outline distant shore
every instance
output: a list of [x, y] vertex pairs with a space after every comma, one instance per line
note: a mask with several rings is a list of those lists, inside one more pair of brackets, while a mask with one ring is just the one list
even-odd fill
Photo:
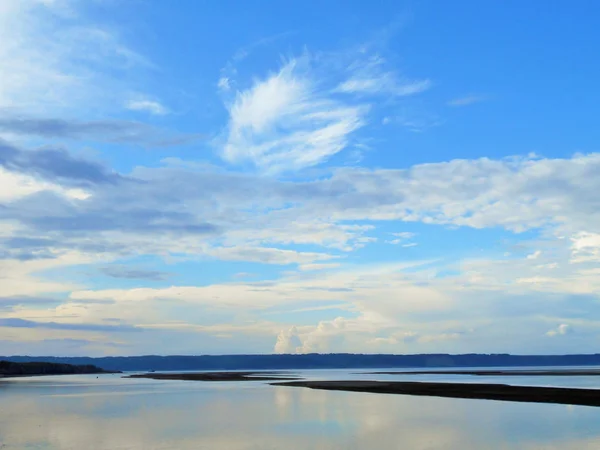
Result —
[[446, 383], [428, 382], [349, 381], [293, 381], [287, 382], [270, 383], [275, 386], [302, 387], [314, 389], [389, 394], [470, 399], [500, 400], [505, 401], [562, 404], [600, 407], [600, 390], [567, 388], [543, 387], [515, 386], [500, 384]]
[[490, 370], [452, 370], [420, 371], [388, 371], [368, 372], [369, 374], [388, 375], [463, 375], [486, 376], [600, 376], [600, 369], [566, 369], [555, 369], [547, 370], [543, 369], [527, 370], [516, 369]]
[[89, 374], [120, 373], [119, 371], [108, 371], [93, 365], [77, 365], [42, 362], [33, 362], [19, 363], [8, 361], [0, 361], [0, 379], [23, 377], [58, 375]]
[[137, 374], [125, 376], [122, 378], [143, 378], [159, 380], [177, 380], [200, 381], [266, 381], [289, 380], [297, 380], [300, 378], [292, 377], [280, 376], [284, 373], [278, 372], [208, 372], [186, 373], [152, 373]]

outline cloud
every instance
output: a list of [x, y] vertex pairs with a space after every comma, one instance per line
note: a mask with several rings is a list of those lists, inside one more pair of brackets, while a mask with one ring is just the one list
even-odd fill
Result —
[[49, 139], [58, 138], [76, 140], [89, 140], [160, 147], [179, 145], [199, 139], [200, 135], [188, 135], [164, 132], [153, 127], [139, 122], [120, 120], [83, 121], [49, 118], [12, 117], [0, 114], [0, 131], [14, 135], [32, 136]]
[[403, 110], [395, 113], [394, 115], [384, 117], [382, 121], [382, 125], [396, 125], [404, 128], [411, 132], [418, 133], [424, 132], [426, 130], [443, 124], [444, 122], [441, 118], [434, 114]]
[[556, 329], [548, 331], [546, 335], [551, 337], [556, 336], [561, 336], [569, 334], [573, 332], [573, 328], [570, 325], [566, 324], [560, 324]]
[[593, 233], [582, 231], [571, 237], [572, 244], [571, 246], [572, 254], [571, 263], [600, 262], [600, 233]]
[[8, 170], [26, 174], [35, 175], [51, 182], [61, 182], [78, 185], [84, 185], [103, 183], [116, 183], [123, 179], [120, 176], [101, 165], [84, 159], [74, 157], [63, 148], [45, 148], [27, 151], [11, 145], [0, 139], [0, 166]]
[[[554, 323], [573, 323], [567, 314], [583, 316], [576, 305], [562, 303], [553, 296], [596, 295], [600, 284], [594, 259], [568, 264], [574, 256], [587, 256], [600, 230], [597, 202], [599, 161], [597, 153], [563, 158], [522, 158], [461, 160], [431, 164], [419, 164], [403, 170], [343, 168], [310, 180], [281, 180], [191, 164], [167, 162], [158, 167], [140, 167], [117, 176], [127, 180], [115, 183], [101, 182], [81, 171], [88, 197], [78, 201], [46, 188], [14, 198], [1, 207], [0, 251], [44, 254], [55, 258], [0, 260], [0, 295], [7, 297], [21, 295], [35, 296], [70, 295], [70, 299], [57, 308], [19, 307], [19, 318], [32, 321], [98, 323], [103, 319], [128, 314], [127, 321], [143, 327], [150, 325], [206, 331], [205, 318], [191, 311], [199, 306], [227, 311], [227, 317], [214, 319], [220, 325], [232, 322], [233, 311], [240, 315], [235, 327], [249, 326], [236, 331], [211, 329], [213, 333], [271, 334], [262, 348], [270, 349], [279, 330], [296, 326], [303, 351], [369, 349], [367, 341], [409, 330], [424, 338], [413, 343], [426, 350], [475, 348], [487, 333], [485, 318], [496, 317], [506, 328], [511, 311], [522, 311], [523, 327], [541, 338]], [[537, 260], [529, 259], [522, 253], [499, 260], [460, 260], [441, 267], [431, 262], [407, 271], [390, 265], [353, 267], [340, 257], [333, 262], [341, 266], [327, 270], [300, 270], [268, 282], [219, 284], [207, 286], [177, 286], [161, 289], [94, 289], [58, 281], [53, 275], [58, 268], [88, 264], [105, 266], [128, 255], [150, 255], [261, 262], [271, 264], [298, 264], [299, 269], [332, 262], [339, 251], [351, 251], [382, 222], [403, 221], [480, 228], [503, 227], [510, 230], [542, 229], [546, 240], [527, 243], [527, 248], [541, 249]], [[314, 327], [291, 322], [266, 324], [261, 319], [265, 308], [310, 302], [317, 306], [343, 301], [356, 317]], [[3, 159], [18, 175], [22, 171], [38, 176], [36, 161], [28, 161], [36, 170], [28, 169], [21, 154], [30, 150], [3, 151]], [[59, 187], [75, 183], [54, 169], [43, 176]], [[482, 332], [456, 336], [456, 322], [465, 322]], [[490, 337], [486, 342], [497, 342], [494, 349], [517, 348], [514, 339], [502, 345]], [[402, 233], [395, 237], [407, 243], [412, 236]], [[65, 151], [61, 158], [80, 160]], [[105, 174], [110, 171], [100, 164], [97, 173]], [[312, 247], [289, 248], [298, 243]], [[586, 302], [584, 312], [593, 310]]]
[[237, 247], [217, 247], [207, 250], [207, 254], [222, 260], [245, 261], [262, 262], [260, 263], [285, 265], [292, 264], [307, 264], [314, 261], [323, 260], [334, 258], [334, 256], [323, 253], [311, 252], [301, 252], [275, 248], [235, 246]]
[[221, 91], [226, 92], [230, 90], [231, 89], [230, 82], [229, 78], [224, 76], [220, 78], [219, 79], [217, 85], [218, 89]]
[[365, 94], [383, 94], [395, 96], [409, 96], [424, 92], [430, 88], [432, 83], [428, 79], [420, 80], [408, 80], [399, 78], [393, 71], [387, 71], [383, 68], [385, 64], [385, 60], [377, 55], [370, 58], [366, 61], [357, 61], [350, 66], [349, 71], [352, 74], [350, 78], [341, 83], [335, 90], [342, 93]]
[[300, 270], [304, 271], [323, 270], [332, 269], [336, 268], [340, 266], [340, 264], [334, 263], [318, 263], [316, 264], [301, 264], [299, 267]]
[[152, 64], [144, 57], [134, 51], [125, 44], [118, 29], [114, 26], [101, 23], [87, 16], [76, 0], [67, 0], [58, 2], [38, 1], [3, 0], [0, 9], [0, 42], [7, 43], [0, 48], [0, 107], [17, 108], [38, 113], [76, 112], [93, 105], [95, 111], [106, 110], [124, 96], [128, 89], [123, 80], [127, 79], [134, 83], [141, 81], [139, 74], [152, 70]]
[[154, 115], [165, 115], [169, 113], [169, 110], [159, 102], [157, 101], [146, 99], [139, 99], [135, 100], [131, 100], [126, 103], [125, 107], [130, 110], [134, 111], [147, 112]]
[[447, 102], [448, 106], [456, 107], [460, 107], [467, 106], [478, 103], [488, 100], [488, 96], [478, 95], [468, 95], [468, 96], [456, 98]]
[[293, 327], [286, 331], [282, 330], [277, 337], [276, 343], [274, 348], [274, 352], [280, 354], [290, 354], [297, 353], [298, 349], [302, 347], [302, 343], [299, 338], [297, 334], [297, 329]]
[[36, 306], [47, 306], [47, 307], [60, 305], [64, 300], [54, 298], [44, 297], [36, 297], [21, 295], [23, 296], [0, 297], [0, 311], [9, 309], [13, 309], [14, 307], [25, 306], [29, 307]]
[[129, 325], [112, 325], [96, 324], [74, 323], [41, 322], [16, 318], [0, 318], [0, 327], [29, 328], [41, 328], [57, 330], [88, 331], [113, 332], [138, 332], [143, 329]]
[[403, 247], [412, 247], [417, 245], [417, 243], [406, 243], [406, 239], [407, 240], [411, 239], [416, 236], [416, 233], [408, 232], [401, 232], [399, 233], [390, 233], [393, 235], [397, 237], [397, 239], [395, 239], [385, 242], [393, 245], [397, 245], [402, 244]]
[[410, 239], [416, 236], [416, 233], [410, 232], [400, 232], [396, 233], [390, 233], [393, 235], [401, 239]]
[[170, 273], [153, 270], [131, 268], [127, 266], [116, 265], [104, 267], [99, 269], [104, 275], [114, 278], [121, 279], [137, 279], [153, 281], [163, 281], [168, 279], [172, 274]]
[[265, 79], [255, 81], [249, 89], [238, 93], [229, 109], [230, 117], [223, 157], [230, 163], [250, 162], [265, 172], [277, 172], [300, 169], [318, 164], [346, 148], [352, 133], [364, 124], [362, 117], [365, 109], [360, 106], [348, 105], [327, 96], [311, 78], [307, 61], [293, 59], [284, 65], [277, 73], [271, 74]]

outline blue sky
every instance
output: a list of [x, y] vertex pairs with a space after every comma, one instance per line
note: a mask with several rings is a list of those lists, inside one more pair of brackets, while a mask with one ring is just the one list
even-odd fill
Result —
[[598, 116], [600, 64], [595, 56], [600, 40], [597, 2], [554, 3], [506, 1], [414, 2], [195, 2], [80, 0], [6, 0], [0, 9], [0, 354], [87, 355], [350, 352], [372, 353], [479, 352], [544, 353], [595, 352], [600, 338], [598, 295], [600, 291], [600, 165]]

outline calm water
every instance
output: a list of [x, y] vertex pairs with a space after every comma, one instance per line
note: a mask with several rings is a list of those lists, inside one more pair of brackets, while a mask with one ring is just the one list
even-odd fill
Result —
[[[262, 382], [220, 383], [123, 379], [117, 375], [26, 378], [0, 381], [0, 446], [2, 450], [17, 449], [278, 449], [600, 449], [600, 408], [452, 399], [319, 391], [301, 388], [272, 387]], [[599, 387], [600, 377], [550, 377], [481, 378], [458, 376], [461, 381], [491, 382], [588, 387]], [[408, 377], [360, 375], [345, 371], [298, 372], [314, 379], [404, 379]], [[457, 376], [441, 376], [436, 380], [455, 381]], [[431, 379], [432, 376], [411, 376], [412, 380]]]

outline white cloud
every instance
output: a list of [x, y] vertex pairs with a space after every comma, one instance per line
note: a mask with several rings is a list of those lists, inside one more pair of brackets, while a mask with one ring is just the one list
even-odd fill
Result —
[[398, 245], [402, 244], [402, 247], [407, 247], [405, 248], [412, 247], [418, 245], [418, 244], [413, 242], [411, 243], [406, 243], [406, 239], [407, 240], [411, 239], [416, 236], [416, 233], [408, 232], [401, 232], [399, 233], [390, 233], [393, 235], [397, 237], [397, 239], [394, 239], [386, 242], [393, 245]]
[[334, 263], [317, 263], [315, 264], [303, 264], [299, 266], [299, 270], [304, 271], [309, 271], [322, 270], [333, 269], [337, 268], [342, 264]]
[[527, 254], [527, 259], [538, 259], [542, 253], [542, 252], [538, 250], [536, 251], [528, 255]]
[[416, 233], [410, 232], [400, 232], [396, 233], [393, 233], [391, 234], [401, 239], [410, 239], [416, 236]]
[[292, 60], [281, 68], [279, 72], [270, 75], [265, 79], [256, 81], [250, 89], [238, 93], [233, 103], [229, 108], [230, 116], [227, 139], [222, 157], [232, 163], [250, 162], [266, 172], [275, 172], [300, 169], [318, 164], [341, 151], [348, 145], [350, 135], [363, 125], [363, 107], [344, 104], [319, 91], [317, 84], [311, 77], [305, 61]]
[[309, 264], [315, 261], [332, 259], [335, 256], [329, 254], [313, 252], [301, 252], [276, 248], [258, 247], [237, 246], [233, 247], [215, 247], [206, 251], [207, 254], [222, 260], [245, 261], [259, 262], [270, 264], [279, 264], [283, 265], [292, 264]]
[[286, 331], [282, 330], [277, 337], [276, 343], [274, 347], [274, 352], [280, 354], [292, 354], [296, 353], [300, 350], [302, 346], [302, 342], [298, 336], [296, 327], [293, 327]]
[[348, 169], [338, 170], [328, 183], [343, 193], [335, 198], [336, 203], [327, 205], [331, 215], [338, 220], [403, 220], [484, 228], [498, 226], [517, 232], [540, 227], [557, 227], [572, 232], [600, 230], [600, 215], [592, 193], [600, 190], [600, 154], [588, 154], [562, 159], [521, 158], [463, 160], [417, 165], [407, 170], [380, 170]]
[[478, 95], [470, 95], [461, 97], [448, 101], [447, 105], [454, 107], [461, 107], [470, 105], [488, 100], [488, 96]]
[[38, 192], [49, 191], [63, 195], [68, 198], [82, 200], [88, 198], [90, 194], [81, 189], [73, 188], [66, 188], [57, 184], [52, 183], [39, 180], [32, 176], [8, 171], [0, 167], [0, 201], [8, 203]]
[[126, 103], [126, 108], [130, 110], [137, 111], [147, 112], [154, 115], [164, 115], [169, 113], [168, 109], [159, 102], [157, 101], [146, 99], [139, 99], [135, 100], [131, 100]]
[[128, 80], [135, 77], [132, 68], [149, 68], [150, 64], [145, 58], [128, 48], [122, 41], [117, 30], [95, 23], [82, 15], [75, 0], [54, 1], [2, 0], [0, 8], [0, 107], [36, 113], [76, 112], [93, 104], [96, 111], [120, 103], [126, 90], [121, 75], [127, 70]]
[[571, 248], [572, 254], [571, 263], [594, 262], [600, 262], [600, 233], [593, 233], [581, 231], [577, 233], [571, 238], [572, 244]]
[[573, 332], [573, 328], [570, 325], [566, 324], [561, 324], [555, 329], [551, 330], [546, 333], [549, 336], [560, 336], [569, 334]]
[[218, 81], [217, 86], [219, 90], [226, 92], [230, 90], [231, 88], [230, 81], [228, 77], [222, 76]]
[[385, 94], [395, 96], [407, 96], [417, 94], [428, 90], [431, 86], [430, 80], [410, 80], [402, 79], [396, 75], [393, 71], [386, 71], [383, 67], [385, 64], [385, 60], [379, 56], [375, 56], [366, 61], [358, 61], [350, 66], [351, 77], [337, 86], [336, 91], [345, 93], [377, 94]]

